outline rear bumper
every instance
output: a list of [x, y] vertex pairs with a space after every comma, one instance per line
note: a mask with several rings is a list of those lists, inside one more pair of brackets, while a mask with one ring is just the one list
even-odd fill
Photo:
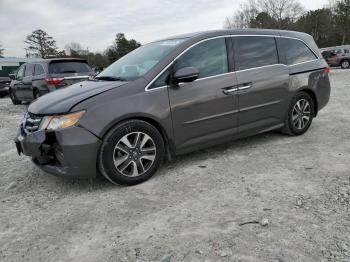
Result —
[[42, 130], [27, 134], [20, 127], [17, 135], [15, 139], [15, 143], [19, 154], [23, 153], [23, 154], [31, 157], [34, 164], [44, 171], [51, 174], [64, 177], [87, 178], [95, 177], [97, 173], [96, 163], [98, 152], [101, 142], [97, 137], [82, 127], [73, 127], [53, 132]]

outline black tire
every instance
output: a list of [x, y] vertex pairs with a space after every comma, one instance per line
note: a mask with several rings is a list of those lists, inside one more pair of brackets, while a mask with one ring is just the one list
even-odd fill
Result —
[[349, 69], [350, 67], [350, 60], [346, 59], [346, 60], [341, 61], [341, 68], [344, 69]]
[[[155, 173], [164, 159], [165, 151], [163, 138], [159, 131], [152, 125], [144, 121], [138, 120], [130, 120], [120, 124], [115, 127], [107, 134], [103, 140], [99, 154], [98, 165], [100, 171], [111, 183], [122, 185], [134, 185], [145, 181], [152, 177]], [[118, 149], [117, 145], [123, 144], [122, 140], [135, 134], [141, 134], [141, 136], [145, 137], [149, 136], [151, 138], [148, 143], [152, 143], [152, 148], [155, 148], [154, 153], [154, 159], [151, 164], [146, 162], [148, 165], [147, 169], [142, 169], [144, 168], [142, 156], [137, 160], [137, 154], [136, 150], [139, 149], [139, 153], [141, 156], [142, 149], [141, 141], [136, 141], [141, 139], [134, 138], [136, 142], [133, 145], [133, 152], [126, 150], [120, 152], [129, 152], [120, 158], [126, 157], [127, 159], [121, 165], [127, 166], [128, 160], [130, 164], [127, 168], [134, 169], [137, 161], [136, 171], [139, 171], [139, 165], [141, 161], [142, 171], [136, 176], [130, 176], [123, 174], [119, 167], [115, 165], [115, 156]], [[129, 158], [133, 158], [136, 156], [135, 161]], [[131, 147], [123, 147], [127, 149]]]
[[33, 93], [33, 98], [34, 100], [40, 97], [41, 95], [39, 91], [40, 90], [35, 89]]
[[[304, 134], [309, 128], [315, 115], [315, 111], [314, 102], [310, 95], [307, 93], [302, 91], [302, 92], [297, 93], [293, 99], [292, 99], [285, 122], [285, 126], [284, 127], [281, 131], [286, 134], [293, 136], [296, 136]], [[307, 101], [309, 104], [309, 114], [305, 115], [303, 113], [297, 114], [295, 114], [296, 111], [295, 108], [296, 107], [298, 102], [302, 102], [303, 101]], [[301, 126], [298, 127], [299, 119], [304, 119], [302, 120], [306, 122], [305, 117], [309, 116], [309, 119], [307, 123], [301, 128]], [[298, 115], [298, 120], [293, 120], [293, 118], [297, 115]]]
[[12, 91], [12, 89], [9, 90], [9, 95], [11, 100], [14, 105], [17, 105], [21, 103], [21, 101], [17, 99], [17, 97], [15, 93], [15, 92]]

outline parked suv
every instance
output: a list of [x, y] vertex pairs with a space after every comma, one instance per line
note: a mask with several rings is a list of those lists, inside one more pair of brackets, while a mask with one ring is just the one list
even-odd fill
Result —
[[9, 94], [14, 105], [18, 104], [23, 101], [31, 101], [49, 92], [86, 80], [94, 74], [92, 70], [86, 61], [81, 59], [49, 59], [33, 62], [23, 64], [18, 70], [10, 85]]
[[339, 66], [343, 69], [349, 69], [350, 67], [350, 49], [344, 48], [340, 48], [338, 49], [328, 50], [321, 53], [326, 60], [329, 65], [333, 67], [337, 67]]
[[99, 172], [113, 183], [132, 185], [144, 181], [154, 174], [165, 157], [172, 159], [177, 155], [231, 140], [277, 129], [294, 136], [301, 135], [307, 131], [319, 111], [327, 104], [330, 94], [329, 69], [312, 37], [304, 33], [273, 30], [223, 30], [189, 34], [154, 42], [140, 47], [109, 66], [93, 80], [71, 86], [40, 98], [30, 105], [25, 115], [15, 140], [18, 152], [32, 157], [34, 163], [47, 172], [62, 176], [92, 178]]

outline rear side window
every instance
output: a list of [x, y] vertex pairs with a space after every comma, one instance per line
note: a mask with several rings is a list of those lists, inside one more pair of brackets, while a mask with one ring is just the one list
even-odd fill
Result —
[[40, 64], [36, 64], [34, 70], [34, 75], [37, 76], [35, 75], [40, 75], [44, 74], [44, 70], [42, 66]]
[[279, 40], [278, 38], [279, 47], [284, 54], [285, 54], [285, 61], [287, 65], [291, 65], [295, 64], [309, 61], [317, 59], [316, 55], [306, 46], [306, 44], [299, 40], [293, 39], [284, 38], [280, 38]]
[[275, 41], [276, 40], [272, 37], [248, 36], [246, 37], [233, 37], [234, 41], [236, 41], [236, 45], [237, 69], [241, 70], [264, 66], [278, 64], [278, 55]]
[[49, 71], [51, 74], [55, 74], [74, 73], [78, 73], [91, 72], [91, 69], [88, 64], [83, 62], [77, 61], [61, 61], [59, 62], [51, 62], [49, 67]]
[[195, 46], [190, 49], [178, 59], [175, 64], [175, 71], [182, 68], [187, 67], [196, 67], [199, 71], [199, 79], [202, 78], [222, 74], [228, 72], [228, 62], [227, 55], [225, 38], [219, 38], [217, 39], [208, 40], [199, 44]]

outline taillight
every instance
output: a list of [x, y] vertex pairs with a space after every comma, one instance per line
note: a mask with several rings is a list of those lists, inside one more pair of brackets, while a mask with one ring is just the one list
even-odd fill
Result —
[[325, 72], [328, 74], [329, 74], [331, 70], [330, 66], [328, 66], [325, 68]]
[[64, 79], [65, 78], [49, 78], [45, 79], [45, 80], [47, 84], [56, 85], [60, 84]]

